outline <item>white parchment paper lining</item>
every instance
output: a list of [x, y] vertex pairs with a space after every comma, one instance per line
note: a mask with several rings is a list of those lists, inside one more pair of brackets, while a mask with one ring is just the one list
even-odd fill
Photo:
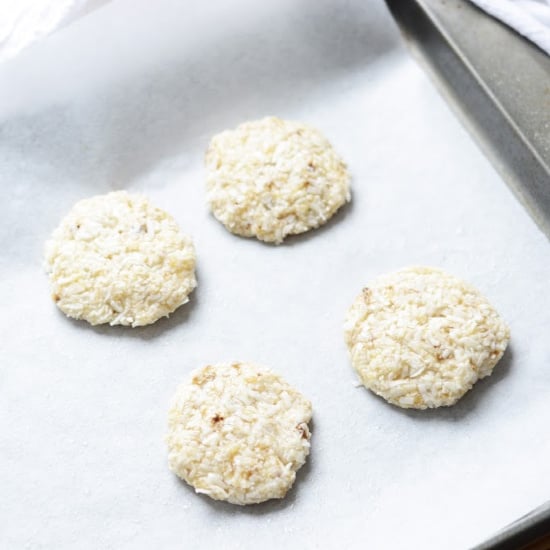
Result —
[[[0, 460], [1, 547], [6, 548], [392, 548], [464, 549], [548, 499], [550, 492], [549, 392], [550, 250], [546, 240], [407, 53], [382, 1], [343, 3], [303, 0], [263, 3], [241, 0], [231, 3], [118, 0], [31, 47], [0, 68], [1, 279]], [[342, 317], [357, 292], [375, 275], [410, 264], [437, 265], [472, 282], [486, 294], [512, 326], [511, 349], [492, 377], [481, 383], [453, 409], [404, 413], [355, 385], [342, 337]], [[195, 494], [168, 472], [163, 438], [168, 403], [177, 384], [197, 365], [231, 359], [253, 360], [273, 367], [314, 402], [312, 457], [286, 500], [244, 509], [213, 502]], [[43, 241], [77, 199], [119, 188], [143, 193], [172, 213], [197, 244], [199, 285], [190, 302], [169, 319], [145, 329], [94, 328], [67, 319], [55, 309], [41, 265]], [[212, 133], [267, 114], [299, 119], [321, 128], [346, 159], [353, 177], [353, 201], [329, 226], [277, 248], [232, 236], [209, 215], [204, 203], [203, 153]]]

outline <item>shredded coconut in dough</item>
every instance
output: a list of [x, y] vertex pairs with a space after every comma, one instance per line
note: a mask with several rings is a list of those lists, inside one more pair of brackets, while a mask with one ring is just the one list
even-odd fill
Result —
[[331, 145], [320, 132], [301, 123], [282, 120], [275, 117], [268, 117], [263, 119], [241, 124], [237, 129], [220, 133], [212, 139], [206, 154], [207, 180], [207, 199], [214, 215], [230, 232], [247, 237], [254, 236], [263, 241], [280, 244], [287, 235], [298, 234], [326, 223], [343, 204], [350, 200], [349, 175], [345, 164], [335, 152]]
[[349, 311], [345, 325], [345, 338], [350, 352], [352, 364], [365, 386], [391, 403], [401, 407], [422, 409], [453, 405], [480, 379], [490, 375], [506, 349], [509, 339], [509, 328], [490, 304], [477, 290], [455, 277], [440, 270], [422, 267], [412, 267], [378, 278], [356, 298]]
[[312, 415], [311, 403], [281, 378], [267, 369], [249, 364], [236, 362], [204, 367], [193, 372], [189, 381], [178, 388], [169, 412], [167, 443], [169, 451], [169, 467], [177, 475], [195, 488], [196, 492], [205, 494], [216, 500], [222, 500], [241, 505], [262, 502], [269, 499], [283, 498], [295, 481], [296, 472], [305, 462], [310, 449], [310, 433], [307, 425]]
[[169, 214], [151, 205], [146, 198], [120, 191], [79, 201], [62, 221], [46, 245], [46, 267], [49, 274], [53, 298], [59, 308], [70, 317], [86, 320], [93, 325], [101, 324], [141, 326], [149, 324], [170, 313], [188, 301], [188, 295], [196, 287], [194, 247], [190, 238], [181, 233], [175, 221]]

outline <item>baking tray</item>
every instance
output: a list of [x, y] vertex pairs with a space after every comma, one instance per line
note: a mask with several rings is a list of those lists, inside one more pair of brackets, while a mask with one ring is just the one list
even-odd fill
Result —
[[483, 543], [476, 546], [474, 550], [547, 550], [550, 546], [549, 524], [550, 512], [550, 505], [544, 504], [507, 526], [489, 539]]
[[[106, 5], [0, 67], [0, 185], [5, 197], [1, 202], [0, 369], [0, 548], [23, 548], [390, 548], [463, 549], [473, 546], [546, 500], [550, 492], [548, 333], [550, 327], [548, 242], [408, 53], [384, 1], [191, 2], [119, 0]], [[374, 276], [410, 264], [437, 265], [472, 282], [488, 296], [512, 327], [512, 346], [497, 369], [453, 408], [434, 411], [401, 411], [356, 385], [342, 336], [343, 317], [354, 296]], [[287, 499], [242, 509], [197, 496], [167, 470], [164, 436], [168, 403], [177, 385], [195, 366], [231, 359], [252, 360], [273, 367], [312, 400], [314, 407], [312, 453]], [[142, 329], [96, 328], [66, 319], [53, 305], [42, 266], [43, 242], [75, 200], [118, 188], [147, 194], [154, 203], [170, 211], [197, 247], [199, 286], [189, 303], [169, 318]], [[204, 200], [203, 154], [212, 133], [267, 113], [298, 119], [320, 127], [348, 162], [353, 178], [353, 202], [325, 227], [277, 247], [232, 236], [208, 214]]]

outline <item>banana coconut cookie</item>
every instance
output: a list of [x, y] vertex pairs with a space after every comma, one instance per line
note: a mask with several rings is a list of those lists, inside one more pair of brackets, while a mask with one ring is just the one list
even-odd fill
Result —
[[235, 362], [204, 367], [193, 372], [188, 381], [178, 388], [169, 411], [167, 440], [169, 468], [178, 476], [194, 487], [196, 492], [205, 494], [214, 499], [243, 505], [283, 498], [294, 483], [297, 471], [305, 462], [310, 450], [310, 432], [307, 425], [312, 415], [311, 403], [279, 376], [264, 368], [245, 363]]
[[474, 288], [459, 279], [440, 270], [423, 267], [411, 267], [378, 278], [362, 291], [349, 310], [345, 325], [345, 339], [349, 349], [352, 364], [365, 386], [391, 403], [400, 407], [422, 409], [453, 405], [480, 379], [490, 375], [506, 349], [509, 339], [509, 328], [489, 302]]
[[151, 205], [147, 199], [139, 195], [131, 195], [123, 190], [79, 201], [62, 221], [46, 245], [46, 266], [55, 303], [67, 316], [88, 321], [92, 325], [102, 324], [139, 326], [149, 324], [170, 313], [188, 301], [188, 295], [196, 287], [194, 246], [190, 238], [182, 234], [174, 219], [164, 211]]
[[326, 223], [340, 207], [350, 200], [349, 175], [345, 164], [322, 134], [317, 130], [300, 123], [283, 120], [275, 117], [268, 117], [260, 120], [243, 123], [234, 130], [225, 131], [213, 137], [206, 153], [207, 185], [207, 199], [213, 214], [230, 232], [247, 237], [255, 237], [263, 241], [279, 244], [289, 235], [302, 233]]

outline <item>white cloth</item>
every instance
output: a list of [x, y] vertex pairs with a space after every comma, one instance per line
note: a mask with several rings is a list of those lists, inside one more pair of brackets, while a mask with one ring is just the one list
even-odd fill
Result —
[[538, 45], [541, 49], [550, 55], [550, 0], [470, 0], [475, 4], [488, 13], [497, 18], [514, 29], [519, 33]]
[[0, 0], [0, 62], [9, 59], [37, 40], [46, 36], [95, 9], [109, 0]]

